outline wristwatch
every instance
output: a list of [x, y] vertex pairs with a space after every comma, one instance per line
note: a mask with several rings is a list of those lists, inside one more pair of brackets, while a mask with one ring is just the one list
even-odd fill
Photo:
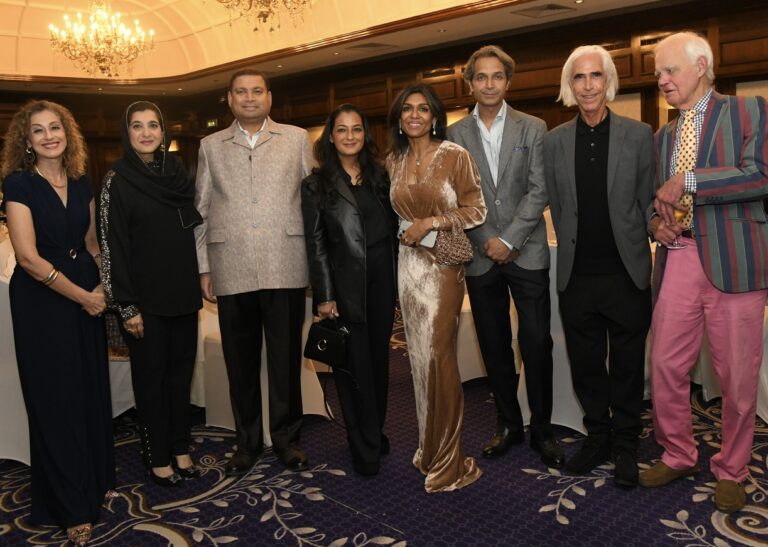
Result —
[[440, 226], [440, 223], [437, 217], [433, 216], [432, 219], [432, 229], [435, 230], [439, 230]]

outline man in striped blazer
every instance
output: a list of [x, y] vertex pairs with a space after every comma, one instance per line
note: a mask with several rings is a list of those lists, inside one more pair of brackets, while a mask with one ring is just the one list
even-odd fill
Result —
[[[714, 503], [721, 512], [739, 511], [747, 501], [742, 483], [747, 477], [754, 429], [758, 379], [762, 356], [762, 330], [768, 283], [768, 226], [762, 200], [768, 195], [768, 141], [768, 111], [764, 97], [723, 96], [713, 91], [713, 56], [709, 42], [695, 33], [679, 33], [666, 38], [656, 47], [655, 66], [660, 88], [669, 104], [680, 110], [680, 117], [660, 129], [656, 136], [658, 168], [655, 213], [648, 226], [658, 242], [653, 284], [656, 299], [653, 313], [651, 358], [655, 437], [664, 450], [661, 462], [640, 475], [640, 484], [647, 487], [661, 486], [699, 471], [696, 443], [693, 439], [690, 406], [689, 373], [697, 358], [705, 329], [709, 340], [713, 364], [723, 390], [721, 451], [710, 460], [710, 468], [717, 480]], [[679, 203], [684, 193], [692, 196], [692, 224], [684, 229], [675, 219], [675, 210], [688, 211]], [[676, 238], [683, 248], [671, 249]]]

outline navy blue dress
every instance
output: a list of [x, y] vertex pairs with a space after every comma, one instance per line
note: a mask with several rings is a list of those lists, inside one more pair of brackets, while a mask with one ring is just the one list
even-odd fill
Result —
[[[103, 318], [89, 316], [79, 304], [55, 292], [17, 266], [10, 280], [9, 293], [17, 361], [29, 423], [31, 458], [31, 523], [57, 525], [65, 528], [97, 520], [106, 491], [114, 487], [115, 479], [108, 360]], [[66, 208], [54, 189], [38, 174], [18, 171], [5, 178], [3, 188], [5, 201], [22, 203], [31, 209], [38, 252], [78, 286], [90, 291], [99, 284], [99, 273], [95, 261], [85, 248], [85, 237], [90, 221], [89, 206], [92, 196], [89, 178], [69, 179]]]

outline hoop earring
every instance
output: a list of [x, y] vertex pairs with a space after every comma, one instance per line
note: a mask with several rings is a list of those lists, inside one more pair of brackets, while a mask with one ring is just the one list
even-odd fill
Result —
[[436, 120], [433, 120], [432, 127], [432, 134], [433, 136], [436, 135]]
[[36, 159], [36, 155], [34, 151], [31, 146], [32, 145], [28, 145], [25, 150], [24, 155], [25, 153], [25, 158], [30, 164], [34, 164]]

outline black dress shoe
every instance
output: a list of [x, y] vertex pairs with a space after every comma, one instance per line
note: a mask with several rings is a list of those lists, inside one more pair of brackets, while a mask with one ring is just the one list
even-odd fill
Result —
[[535, 434], [531, 434], [531, 447], [540, 455], [542, 462], [549, 467], [557, 469], [562, 468], [565, 462], [565, 456], [563, 450], [553, 435], [545, 436], [541, 437]]
[[290, 443], [285, 449], [276, 449], [277, 455], [286, 468], [292, 471], [301, 471], [307, 469], [309, 464], [306, 454], [302, 448], [298, 443]]
[[255, 463], [258, 457], [247, 450], [238, 448], [238, 449], [228, 461], [225, 466], [225, 476], [234, 477], [242, 476], [248, 473]]
[[161, 477], [157, 475], [150, 469], [148, 471], [148, 475], [151, 481], [157, 485], [164, 487], [178, 487], [182, 486], [183, 482], [182, 477], [178, 473], [174, 473], [167, 477]]
[[194, 464], [187, 467], [182, 468], [174, 461], [172, 465], [177, 474], [186, 480], [195, 479], [199, 478], [201, 475], [200, 469]]
[[507, 452], [511, 446], [524, 442], [524, 432], [522, 429], [510, 430], [509, 427], [502, 426], [497, 429], [497, 432], [485, 446], [482, 451], [483, 458], [496, 458], [501, 456]]
[[625, 488], [633, 488], [638, 485], [639, 473], [637, 465], [637, 457], [635, 451], [628, 449], [616, 449], [614, 452], [615, 469], [614, 474], [614, 482], [617, 486]]
[[590, 435], [585, 439], [580, 448], [574, 456], [570, 458], [566, 466], [567, 470], [575, 474], [586, 474], [592, 471], [596, 467], [608, 461], [610, 457], [610, 440], [606, 437], [599, 437], [594, 435]]
[[379, 471], [380, 467], [379, 462], [368, 462], [356, 461], [353, 459], [352, 465], [355, 472], [360, 475], [368, 477], [377, 475]]

